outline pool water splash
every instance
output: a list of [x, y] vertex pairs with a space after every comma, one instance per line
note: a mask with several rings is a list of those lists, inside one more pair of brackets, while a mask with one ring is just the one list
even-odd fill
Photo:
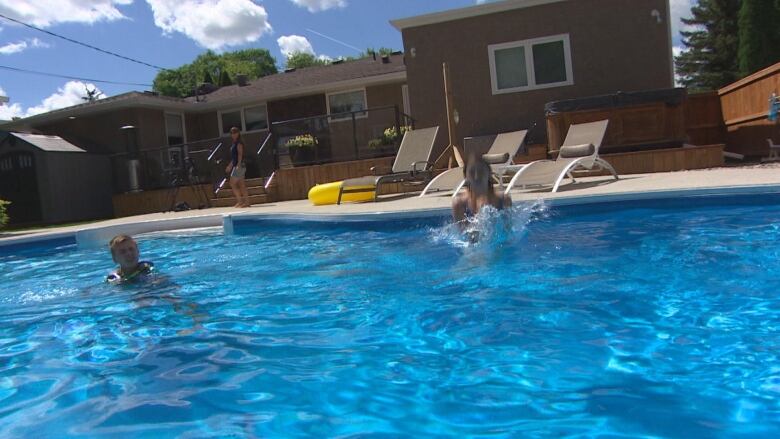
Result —
[[549, 217], [549, 210], [542, 199], [532, 203], [517, 204], [508, 209], [499, 210], [489, 206], [484, 207], [475, 215], [468, 217], [460, 224], [449, 223], [444, 225], [432, 228], [429, 233], [434, 243], [445, 243], [454, 247], [463, 249], [478, 248], [484, 250], [494, 249], [521, 242], [530, 224], [535, 221]]

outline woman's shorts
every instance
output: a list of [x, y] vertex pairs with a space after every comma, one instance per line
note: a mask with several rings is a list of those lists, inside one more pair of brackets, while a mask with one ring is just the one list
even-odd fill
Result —
[[230, 176], [232, 178], [241, 179], [245, 178], [246, 168], [245, 164], [242, 163], [241, 166], [235, 167], [232, 170]]

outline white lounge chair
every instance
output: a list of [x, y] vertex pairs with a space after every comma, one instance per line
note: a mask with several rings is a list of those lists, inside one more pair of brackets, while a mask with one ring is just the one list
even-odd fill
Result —
[[[512, 160], [522, 147], [528, 134], [528, 130], [520, 130], [496, 135], [487, 153], [482, 156], [491, 166], [493, 177], [502, 188], [503, 186], [503, 178], [507, 173], [516, 172], [526, 165], [515, 165]], [[420, 197], [433, 192], [454, 190], [453, 196], [457, 195], [465, 183], [463, 167], [458, 167], [447, 170], [435, 177], [423, 190]]]
[[374, 192], [374, 201], [377, 201], [381, 184], [396, 183], [410, 183], [415, 182], [423, 184], [431, 180], [432, 174], [431, 156], [439, 128], [439, 126], [429, 128], [410, 130], [405, 133], [400, 145], [390, 173], [381, 173], [375, 167], [370, 169], [374, 175], [344, 180], [340, 185], [337, 204], [341, 204], [343, 194], [370, 192]]
[[767, 140], [770, 150], [769, 156], [761, 159], [762, 162], [773, 161], [780, 160], [780, 144], [774, 144], [772, 139], [768, 138]]
[[556, 160], [543, 160], [532, 162], [518, 171], [511, 180], [504, 193], [509, 194], [513, 187], [518, 186], [525, 187], [531, 185], [552, 185], [552, 192], [556, 192], [564, 178], [568, 176], [575, 182], [572, 172], [583, 170], [608, 170], [617, 181], [618, 176], [613, 167], [607, 162], [599, 157], [599, 148], [604, 138], [609, 120], [603, 120], [595, 122], [579, 124], [572, 124], [569, 128], [566, 138], [558, 153]]

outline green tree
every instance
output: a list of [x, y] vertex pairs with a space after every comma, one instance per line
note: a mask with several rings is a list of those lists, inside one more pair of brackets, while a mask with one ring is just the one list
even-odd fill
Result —
[[740, 8], [741, 0], [701, 0], [691, 9], [692, 18], [682, 20], [685, 25], [693, 26], [692, 30], [682, 31], [684, 51], [675, 58], [676, 73], [684, 86], [696, 90], [708, 90], [720, 88], [739, 79], [738, 49], [739, 45], [739, 32], [737, 16]]
[[203, 82], [209, 84], [215, 84], [215, 83], [212, 76], [210, 72], [207, 71], [204, 76]]
[[328, 60], [316, 58], [313, 54], [305, 52], [293, 52], [287, 57], [286, 64], [286, 69], [300, 69], [315, 66], [326, 65], [330, 63]]
[[276, 61], [267, 49], [246, 49], [222, 54], [217, 54], [209, 50], [198, 56], [192, 63], [181, 66], [177, 68], [160, 71], [154, 79], [153, 89], [163, 95], [177, 97], [192, 96], [201, 79], [207, 79], [207, 74], [212, 78], [221, 78], [224, 71], [230, 78], [240, 74], [246, 75], [249, 80], [276, 73]]
[[229, 74], [226, 70], [222, 70], [220, 75], [219, 86], [221, 87], [228, 86], [232, 85], [232, 81]]
[[741, 76], [747, 76], [780, 60], [780, 1], [764, 0], [743, 0], [738, 16], [739, 34], [739, 47], [738, 51], [739, 69]]
[[379, 57], [392, 54], [394, 51], [394, 49], [386, 47], [381, 47], [377, 49], [369, 47], [359, 55], [359, 58], [372, 57], [375, 53]]

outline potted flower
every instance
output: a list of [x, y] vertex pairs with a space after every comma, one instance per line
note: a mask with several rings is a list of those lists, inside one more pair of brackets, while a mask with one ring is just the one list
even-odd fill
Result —
[[310, 134], [305, 134], [296, 136], [288, 140], [285, 144], [288, 147], [292, 161], [296, 164], [311, 164], [314, 160], [315, 156], [314, 151], [318, 143], [316, 138]]
[[[395, 144], [399, 137], [399, 131], [394, 125], [384, 130], [382, 136], [378, 138], [370, 140], [368, 143], [368, 147], [372, 149], [377, 150], [382, 153], [389, 152], [393, 152]], [[402, 136], [412, 128], [409, 126], [400, 126], [400, 136]]]

